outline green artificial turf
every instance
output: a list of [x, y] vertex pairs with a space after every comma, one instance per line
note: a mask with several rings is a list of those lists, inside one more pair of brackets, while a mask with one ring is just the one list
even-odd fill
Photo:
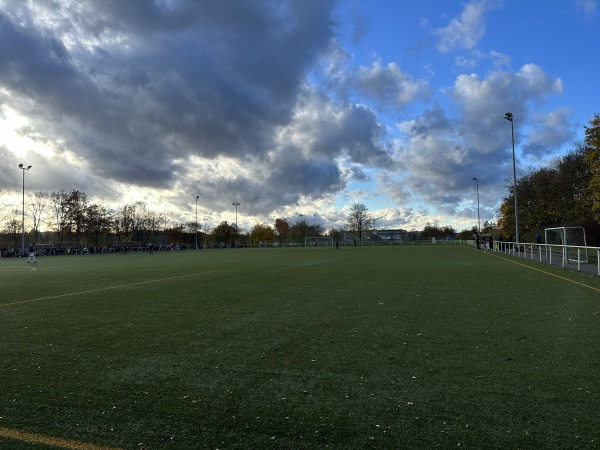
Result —
[[[600, 395], [597, 378], [600, 370], [600, 279], [457, 245], [423, 246], [212, 250], [147, 254], [40, 257], [35, 266], [22, 259], [0, 260], [0, 353], [0, 428], [116, 448], [389, 448], [590, 448], [600, 444]], [[0, 436], [1, 448], [29, 448], [24, 442]]]

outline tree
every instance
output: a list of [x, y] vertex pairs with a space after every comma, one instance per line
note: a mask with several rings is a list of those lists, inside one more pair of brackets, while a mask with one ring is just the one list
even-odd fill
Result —
[[591, 198], [596, 220], [600, 221], [600, 114], [595, 113], [589, 127], [585, 126], [585, 143], [589, 148], [585, 159], [591, 173], [591, 179], [588, 185], [588, 192]]
[[156, 238], [160, 230], [161, 218], [160, 214], [153, 212], [148, 212], [148, 221], [147, 226], [149, 235], [148, 238], [149, 241], [154, 243], [156, 242]]
[[261, 241], [266, 242], [270, 242], [274, 241], [275, 233], [274, 229], [267, 225], [261, 224], [256, 224], [252, 229], [250, 235], [250, 242], [255, 245]]
[[275, 222], [275, 229], [279, 238], [280, 243], [282, 243], [288, 238], [289, 238], [290, 227], [288, 222], [286, 218], [282, 219], [277, 218]]
[[324, 234], [325, 230], [323, 228], [320, 224], [313, 224], [315, 225], [311, 225], [307, 226], [306, 237], [320, 237]]
[[14, 249], [20, 248], [21, 244], [20, 238], [21, 236], [20, 232], [21, 230], [21, 221], [18, 219], [16, 213], [13, 218], [8, 219], [4, 225], [3, 232], [7, 234], [9, 238]]
[[589, 186], [592, 179], [592, 172], [586, 161], [587, 154], [590, 149], [584, 143], [577, 143], [574, 149], [562, 157], [554, 160], [552, 166], [558, 175], [557, 180], [560, 186], [560, 194], [558, 198], [561, 203], [561, 207], [565, 212], [566, 225], [571, 225], [582, 224], [588, 220], [593, 218], [593, 201], [589, 193]]
[[339, 241], [343, 240], [343, 228], [341, 229], [332, 228], [330, 232], [330, 234], [334, 240], [338, 240]]
[[50, 193], [50, 206], [53, 216], [53, 226], [60, 245], [62, 244], [65, 232], [69, 229], [69, 213], [66, 202], [67, 198], [66, 192], [62, 190]]
[[[5, 221], [4, 212], [4, 207], [0, 208], [0, 226], [2, 223], [4, 219]], [[4, 193], [1, 188], [0, 190], [0, 200], [3, 197]]]
[[183, 225], [179, 224], [180, 225], [175, 225], [171, 228], [165, 230], [165, 237], [169, 242], [174, 244], [182, 242], [185, 234]]
[[[565, 155], [553, 160], [549, 167], [537, 168], [530, 168], [521, 175], [517, 183], [519, 203], [519, 221], [520, 235], [524, 241], [532, 240], [536, 233], [547, 227], [582, 225], [592, 220], [592, 200], [588, 192], [592, 172], [587, 164], [588, 148], [582, 144], [576, 144], [574, 149]], [[508, 184], [509, 195], [503, 199], [500, 209], [501, 217], [498, 221], [498, 225], [506, 236], [515, 236], [514, 189], [512, 184]]]
[[84, 193], [74, 189], [65, 199], [64, 206], [67, 210], [67, 216], [70, 222], [70, 228], [72, 232], [74, 228], [76, 238], [76, 242], [80, 244], [81, 236], [83, 231], [86, 212], [87, 204], [87, 195]]
[[455, 230], [449, 226], [441, 227], [432, 225], [429, 223], [427, 223], [423, 231], [423, 235], [427, 239], [436, 238], [441, 239], [453, 236], [456, 234]]
[[500, 230], [497, 225], [496, 223], [489, 221], [486, 220], [483, 225], [482, 228], [482, 234], [490, 234], [494, 236], [498, 236], [500, 234]]
[[351, 206], [350, 214], [349, 212], [348, 217], [348, 227], [351, 232], [362, 242], [362, 237], [363, 231], [371, 228], [373, 220], [371, 216], [368, 212], [367, 206], [361, 203], [356, 203]]
[[554, 168], [529, 169], [520, 179], [518, 183], [518, 191], [520, 218], [520, 236], [524, 238], [528, 236], [531, 238], [541, 229], [548, 226], [557, 226], [564, 221], [565, 211], [563, 205], [563, 199], [566, 195], [561, 192], [560, 172]]
[[213, 229], [211, 233], [212, 239], [214, 242], [221, 243], [221, 242], [225, 243], [232, 242], [236, 234], [235, 224], [229, 224], [224, 220], [223, 222]]
[[94, 204], [88, 206], [86, 213], [84, 226], [89, 237], [93, 238], [94, 247], [100, 247], [100, 237], [107, 236], [111, 229], [111, 219], [109, 209], [105, 206]]
[[304, 215], [300, 215], [300, 221], [296, 222], [290, 229], [290, 234], [293, 239], [298, 243], [303, 243], [307, 234], [307, 223], [303, 216]]
[[117, 213], [113, 224], [115, 233], [119, 241], [124, 242], [130, 242], [135, 228], [135, 212], [136, 204], [128, 204], [121, 207], [121, 209]]
[[165, 244], [167, 243], [166, 238], [166, 232], [168, 225], [170, 214], [166, 212], [163, 212], [159, 213], [156, 219], [157, 220], [156, 224], [155, 224], [157, 228], [155, 229], [156, 235], [162, 228], [162, 243]]
[[131, 228], [132, 240], [139, 244], [148, 242], [150, 233], [148, 231], [151, 221], [152, 212], [148, 211], [145, 201], [138, 201], [130, 205], [131, 223]]
[[50, 197], [50, 193], [38, 191], [33, 193], [31, 201], [29, 204], [32, 220], [33, 218], [33, 231], [34, 233], [33, 242], [38, 242], [38, 235], [44, 211], [47, 209]]
[[473, 229], [464, 229], [458, 233], [457, 237], [462, 240], [467, 240], [472, 239], [473, 235], [477, 234], [478, 232], [477, 227], [475, 226], [471, 228]]
[[190, 238], [190, 245], [195, 245], [196, 239], [196, 234], [198, 233], [198, 229], [197, 222], [195, 221], [188, 221], [184, 223], [184, 228], [185, 232]]

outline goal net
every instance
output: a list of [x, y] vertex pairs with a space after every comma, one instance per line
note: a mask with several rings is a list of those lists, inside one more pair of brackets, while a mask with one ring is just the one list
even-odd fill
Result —
[[550, 251], [559, 252], [566, 261], [575, 262], [588, 262], [585, 231], [583, 227], [578, 226], [576, 227], [563, 227], [549, 228], [545, 229], [545, 243], [554, 246], [561, 246], [560, 248], [556, 247]]
[[305, 237], [305, 246], [308, 247], [312, 247], [333, 246], [334, 244], [333, 237], [329, 236], [327, 237]]

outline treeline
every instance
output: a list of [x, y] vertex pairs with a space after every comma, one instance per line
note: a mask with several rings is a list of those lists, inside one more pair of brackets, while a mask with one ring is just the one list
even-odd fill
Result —
[[[236, 224], [223, 221], [209, 231], [205, 221], [199, 223], [193, 222], [177, 223], [169, 212], [158, 213], [149, 209], [145, 203], [140, 201], [120, 206], [109, 206], [90, 201], [86, 193], [76, 190], [66, 192], [61, 190], [53, 192], [34, 192], [29, 194], [25, 203], [26, 213], [25, 245], [33, 244], [53, 244], [56, 248], [81, 247], [97, 248], [102, 247], [136, 246], [143, 247], [151, 243], [158, 245], [174, 245], [190, 247], [219, 246], [223, 243], [228, 246], [249, 244], [256, 245], [260, 242], [303, 245], [306, 237], [323, 237], [327, 231], [320, 224], [311, 224], [304, 218], [293, 223], [284, 218], [277, 218], [273, 225], [257, 224], [249, 230], [236, 230]], [[362, 242], [363, 237], [372, 240], [380, 239], [373, 229], [374, 221], [364, 204], [356, 204], [348, 216], [348, 224], [342, 228], [328, 231], [334, 239], [341, 240], [349, 236]], [[3, 225], [0, 231], [0, 249], [5, 250], [21, 249], [22, 231], [22, 209], [15, 207], [10, 211], [4, 210]], [[445, 239], [449, 237], [469, 239], [473, 230], [465, 230], [459, 234], [451, 227], [440, 227], [428, 224], [422, 231], [404, 232], [403, 239]]]
[[[565, 155], [554, 160], [548, 167], [527, 169], [519, 176], [517, 183], [518, 219], [521, 242], [533, 242], [537, 232], [543, 234], [545, 228], [568, 226], [582, 226], [586, 230], [587, 244], [593, 246], [600, 246], [600, 114], [595, 114], [589, 127], [585, 127], [585, 141], [577, 144]], [[515, 235], [514, 185], [510, 182], [507, 186], [508, 192], [501, 205], [498, 226], [505, 236]]]
[[[277, 219], [273, 225], [256, 224], [250, 231], [240, 231], [234, 223], [222, 222], [211, 230], [204, 224], [193, 221], [177, 222], [169, 212], [158, 213], [149, 209], [145, 203], [140, 201], [121, 206], [113, 207], [90, 201], [86, 193], [76, 190], [66, 192], [61, 190], [54, 192], [35, 192], [27, 195], [25, 228], [26, 234], [26, 246], [34, 242], [38, 244], [52, 244], [66, 247], [80, 244], [91, 247], [109, 247], [123, 244], [144, 246], [151, 242], [156, 244], [196, 246], [204, 246], [224, 243], [229, 246], [235, 244], [256, 244], [260, 242], [303, 243], [306, 236], [322, 236], [326, 231], [318, 224], [309, 224], [305, 219], [290, 225], [287, 219]], [[0, 234], [0, 249], [20, 249], [22, 237], [22, 209], [14, 207], [10, 210], [4, 209]]]
[[[53, 192], [35, 192], [29, 195], [25, 204], [27, 219], [26, 224], [26, 246], [29, 242], [44, 243], [54, 243], [60, 245], [64, 243], [83, 243], [96, 247], [128, 242], [152, 242], [153, 238], [160, 233], [167, 239], [177, 239], [185, 230], [185, 225], [169, 226], [170, 221], [167, 214], [159, 214], [148, 210], [144, 202], [137, 202], [115, 208], [89, 201], [86, 193], [76, 190], [69, 193], [61, 190]], [[4, 221], [2, 247], [21, 248], [22, 221], [20, 209], [8, 213]]]

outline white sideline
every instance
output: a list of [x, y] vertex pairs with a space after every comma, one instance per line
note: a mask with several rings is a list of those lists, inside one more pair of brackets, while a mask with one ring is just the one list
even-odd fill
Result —
[[53, 299], [86, 294], [108, 290], [118, 289], [152, 283], [200, 275], [204, 275], [216, 272], [217, 271], [209, 271], [205, 272], [199, 272], [191, 274], [177, 276], [157, 279], [122, 285], [119, 285], [101, 288], [83, 291], [43, 297], [5, 304], [1, 304], [0, 307], [12, 306], [15, 305]]

